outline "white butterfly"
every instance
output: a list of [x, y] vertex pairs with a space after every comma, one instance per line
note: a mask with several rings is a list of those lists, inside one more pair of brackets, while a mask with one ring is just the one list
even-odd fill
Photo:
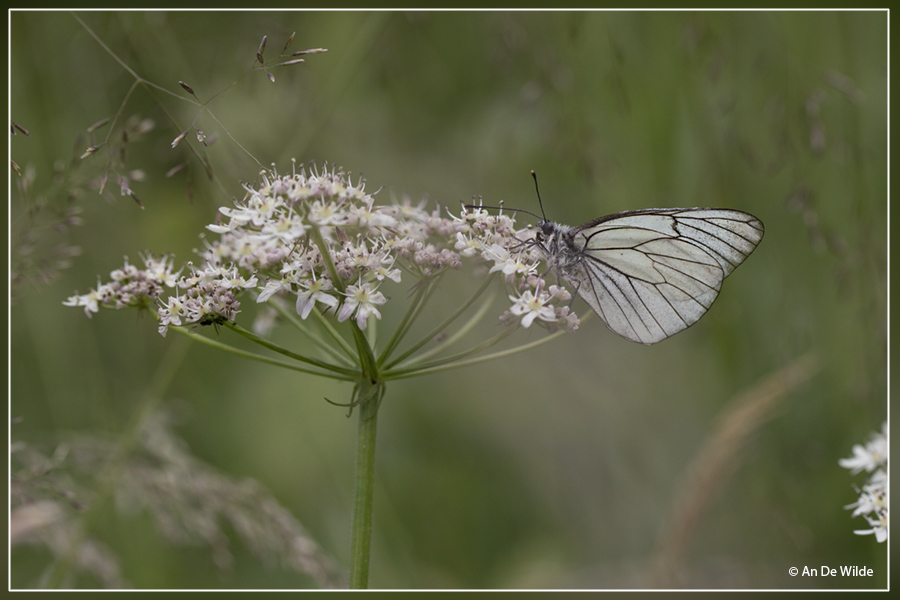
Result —
[[647, 345], [659, 342], [691, 326], [705, 314], [719, 293], [723, 280], [754, 251], [764, 235], [764, 225], [759, 219], [747, 213], [735, 210], [710, 208], [637, 209], [609, 215], [577, 227], [561, 225], [542, 219], [539, 223], [533, 242], [544, 254], [550, 267], [562, 277], [573, 283], [577, 291], [612, 331], [629, 340]]

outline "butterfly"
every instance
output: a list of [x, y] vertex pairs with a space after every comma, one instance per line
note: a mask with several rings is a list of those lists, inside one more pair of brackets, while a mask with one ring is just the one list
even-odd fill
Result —
[[532, 243], [543, 253], [550, 268], [573, 284], [578, 294], [597, 314], [610, 330], [631, 341], [647, 345], [659, 342], [693, 325], [707, 312], [718, 295], [724, 279], [752, 253], [761, 241], [765, 230], [763, 223], [753, 215], [738, 210], [714, 208], [668, 208], [634, 210], [608, 215], [576, 227], [565, 226], [540, 218]]

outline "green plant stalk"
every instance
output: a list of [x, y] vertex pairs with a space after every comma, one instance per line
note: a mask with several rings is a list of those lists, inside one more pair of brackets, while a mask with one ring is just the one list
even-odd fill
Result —
[[[491, 282], [490, 277], [484, 282], [470, 299], [462, 305], [442, 323], [427, 334], [418, 342], [399, 356], [382, 368], [389, 369], [404, 361], [408, 357], [416, 352], [420, 348], [433, 341], [437, 335], [445, 330], [451, 323], [468, 309], [487, 288]], [[448, 339], [454, 341], [463, 335], [468, 330], [463, 327], [463, 332], [455, 334]], [[426, 353], [429, 357], [442, 349], [446, 345], [439, 345], [439, 347]], [[383, 363], [386, 357], [379, 358], [379, 364]]]
[[502, 333], [474, 348], [446, 358], [422, 364], [417, 363], [414, 367], [386, 371], [384, 375], [385, 381], [392, 381], [474, 365], [509, 356], [539, 346], [567, 333], [563, 331], [558, 331], [537, 341], [494, 353], [467, 359], [465, 357], [481, 352], [496, 344], [511, 332]]
[[230, 321], [226, 321], [223, 325], [242, 336], [260, 345], [290, 358], [312, 365], [321, 369], [348, 376], [355, 376], [358, 370], [331, 364], [323, 361], [298, 354], [281, 347], [268, 340], [257, 335]]
[[354, 509], [352, 529], [350, 582], [350, 589], [366, 589], [368, 585], [368, 576], [370, 560], [374, 479], [375, 450], [377, 427], [377, 412], [384, 393], [384, 384], [362, 380], [357, 388], [357, 400], [360, 406], [356, 466]]
[[507, 337], [516, 330], [512, 328], [506, 328], [498, 334], [491, 338], [465, 351], [428, 362], [414, 362], [397, 369], [385, 370], [383, 375], [385, 380], [397, 379], [437, 367], [449, 364], [455, 364], [463, 359], [480, 353], [495, 345]]
[[[296, 313], [287, 309], [279, 302], [274, 302], [273, 305], [276, 311], [281, 315], [283, 319], [309, 338], [316, 343], [316, 346], [337, 360], [348, 366], [353, 366], [355, 357], [350, 350], [353, 350], [346, 344], [342, 345], [340, 349], [336, 348], [330, 343], [314, 332], [310, 328], [306, 326], [305, 322], [299, 319]], [[315, 315], [318, 319], [321, 313]]]
[[380, 367], [384, 362], [396, 348], [409, 329], [412, 323], [416, 318], [430, 293], [434, 288], [435, 279], [431, 278], [426, 282], [422, 282], [419, 286], [415, 296], [403, 318], [382, 353], [378, 358], [377, 362]]
[[[524, 351], [528, 350], [549, 342], [567, 333], [563, 330], [559, 330], [549, 335], [529, 343], [489, 354], [466, 359], [465, 357], [484, 351], [499, 342], [507, 335], [513, 331], [511, 327], [505, 331], [470, 350], [427, 363], [416, 361], [398, 369], [387, 369], [382, 372], [382, 377], [384, 381], [396, 380], [468, 366], [506, 357]], [[593, 313], [589, 313], [581, 320], [582, 324], [589, 319]]]
[[169, 331], [174, 331], [191, 339], [198, 342], [245, 358], [263, 363], [313, 375], [347, 381], [354, 381], [356, 378], [348, 374], [344, 374], [302, 367], [297, 365], [247, 351], [226, 344], [192, 331], [184, 326], [171, 327]]
[[[351, 329], [359, 358], [360, 369], [359, 377], [350, 406], [359, 406], [359, 420], [353, 520], [352, 524], [350, 589], [366, 589], [368, 584], [371, 542], [375, 449], [377, 426], [377, 412], [384, 394], [384, 383], [370, 343], [364, 332], [351, 324]], [[318, 228], [312, 227], [309, 234], [319, 249], [336, 291], [343, 294], [346, 287], [339, 276], [327, 246]]]
[[340, 334], [319, 309], [314, 307], [311, 313], [334, 341], [337, 343], [350, 360], [352, 364], [357, 365], [357, 357], [353, 350], [353, 348]]
[[[460, 340], [480, 322], [492, 305], [495, 294], [491, 293], [485, 300], [482, 305], [462, 327], [432, 348], [418, 355], [407, 361], [406, 358], [413, 352], [408, 352], [391, 363], [385, 370], [392, 370], [396, 366], [404, 367], [416, 364], [420, 364], [432, 356], [439, 354]], [[484, 290], [484, 285], [470, 301], [465, 305], [467, 310], [473, 303], [479, 294]], [[458, 315], [451, 315], [451, 319], [455, 319]], [[434, 339], [434, 335], [428, 340], [423, 341], [430, 341]], [[415, 350], [422, 346], [414, 347]]]

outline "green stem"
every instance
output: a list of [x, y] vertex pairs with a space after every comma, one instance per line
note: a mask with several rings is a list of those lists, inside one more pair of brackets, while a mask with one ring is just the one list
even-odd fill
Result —
[[538, 340], [519, 346], [487, 355], [464, 359], [464, 357], [483, 350], [499, 341], [506, 335], [501, 334], [471, 350], [453, 356], [412, 367], [385, 372], [383, 376], [385, 381], [401, 379], [468, 366], [512, 355], [539, 346], [567, 333], [561, 330]]
[[377, 425], [377, 412], [384, 393], [384, 384], [364, 381], [358, 385], [355, 401], [360, 404], [356, 469], [354, 511], [352, 528], [350, 589], [367, 589], [370, 559], [374, 478], [375, 449]]
[[246, 358], [267, 364], [314, 375], [335, 379], [349, 381], [353, 381], [357, 373], [353, 371], [352, 375], [337, 373], [302, 367], [297, 365], [236, 348], [200, 334], [192, 331], [185, 327], [181, 326], [177, 327], [170, 327], [169, 331], [174, 331], [189, 338], [200, 343]]
[[224, 325], [246, 338], [260, 345], [290, 358], [312, 365], [321, 369], [348, 376], [353, 376], [359, 372], [354, 369], [339, 366], [298, 354], [281, 347], [243, 328], [235, 323], [225, 320]]
[[[416, 356], [411, 360], [399, 366], [404, 367], [414, 364], [421, 364], [426, 359], [439, 354], [448, 348], [452, 346], [461, 339], [479, 323], [492, 306], [495, 294], [492, 292], [464, 325], [454, 333], [430, 349]], [[394, 360], [388, 368], [393, 368], [401, 362], [400, 360]], [[402, 358], [404, 360], [412, 353], [407, 351]], [[481, 290], [476, 294], [480, 295]], [[470, 302], [467, 307], [471, 306]]]
[[[351, 327], [358, 354], [363, 375], [368, 381], [378, 382], [378, 368], [373, 351], [364, 334], [358, 327]], [[340, 278], [326, 242], [317, 227], [313, 226], [309, 231], [310, 236], [319, 250], [332, 282], [333, 288], [343, 295], [346, 289], [346, 285]]]
[[[418, 342], [384, 367], [385, 369], [389, 369], [398, 364], [417, 351], [418, 349], [431, 342], [454, 321], [470, 307], [487, 288], [492, 280], [488, 278], [468, 301], [463, 304], [452, 314], [439, 325], [426, 335]], [[460, 337], [459, 332], [447, 339], [451, 343]], [[439, 345], [438, 352], [448, 344], [443, 345]], [[384, 362], [386, 355], [380, 359], [380, 363]], [[469, 330], [464, 327], [463, 331]], [[434, 353], [428, 353], [429, 356]]]
[[[340, 350], [331, 345], [330, 343], [314, 332], [299, 318], [296, 313], [287, 309], [279, 302], [271, 302], [272, 306], [285, 320], [315, 343], [317, 347], [339, 361], [350, 367], [354, 366], [352, 350], [345, 342], [342, 346]], [[316, 316], [319, 317], [318, 310]]]
[[451, 363], [455, 363], [470, 356], [478, 354], [495, 345], [510, 335], [516, 329], [513, 327], [507, 327], [497, 335], [465, 351], [431, 361], [415, 361], [404, 365], [400, 368], [383, 371], [384, 380], [388, 380], [402, 378], [413, 374], [417, 374], [422, 371]]
[[420, 283], [415, 296], [406, 313], [377, 361], [380, 367], [384, 362], [396, 348], [409, 329], [412, 323], [418, 315], [427, 297], [434, 286], [434, 279], [429, 279]]
[[350, 359], [351, 363], [355, 364], [356, 360], [356, 356], [353, 352], [353, 348], [340, 334], [331, 323], [318, 308], [313, 308], [311, 313], [325, 330], [340, 347]]
[[321, 255], [332, 284], [335, 290], [341, 294], [344, 294], [346, 287], [344, 283], [338, 274], [336, 267], [334, 263], [327, 244], [317, 226], [310, 227], [309, 233], [317, 247]]
[[[384, 393], [384, 384], [371, 345], [364, 332], [351, 322], [350, 327], [353, 334], [361, 369], [351, 406], [359, 406], [359, 419], [353, 525], [352, 525], [350, 587], [354, 589], [365, 589], [368, 584], [368, 578], [371, 542], [375, 448], [377, 425], [377, 412]], [[310, 235], [320, 252], [334, 287], [342, 295], [347, 287], [339, 277], [327, 244], [317, 227], [311, 227]]]

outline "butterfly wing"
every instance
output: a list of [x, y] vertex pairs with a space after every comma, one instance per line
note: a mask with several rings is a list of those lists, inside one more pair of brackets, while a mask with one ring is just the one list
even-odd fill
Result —
[[679, 332], [696, 322], [710, 307], [720, 291], [722, 281], [751, 254], [763, 237], [764, 227], [761, 221], [752, 215], [736, 210], [704, 208], [650, 209], [624, 212], [604, 217], [575, 229], [573, 243], [581, 253], [578, 293], [614, 332], [632, 341], [644, 344], [653, 344]]

